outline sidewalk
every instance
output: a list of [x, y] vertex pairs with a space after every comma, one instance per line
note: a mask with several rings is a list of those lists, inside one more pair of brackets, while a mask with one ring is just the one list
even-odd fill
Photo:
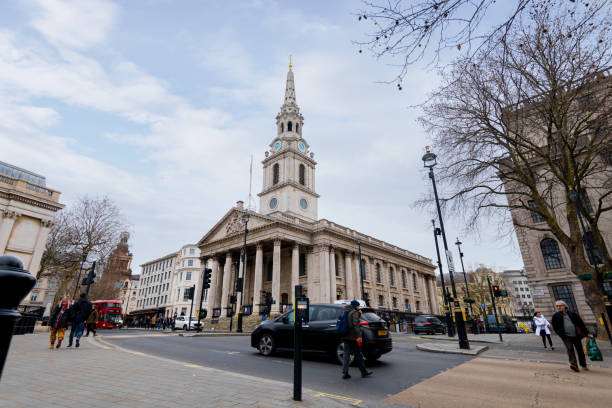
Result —
[[83, 338], [80, 348], [48, 350], [48, 334], [33, 334], [13, 337], [11, 347], [0, 383], [0, 408], [29, 408], [52, 407], [80, 408], [84, 407], [101, 408], [118, 408], [231, 407], [346, 407], [360, 402], [303, 388], [303, 402], [292, 401], [293, 383], [263, 379], [147, 355], [118, 348], [94, 338]]

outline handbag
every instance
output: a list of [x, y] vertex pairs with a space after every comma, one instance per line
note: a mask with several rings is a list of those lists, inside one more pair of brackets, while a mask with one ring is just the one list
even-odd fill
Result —
[[595, 339], [591, 338], [585, 343], [585, 347], [587, 351], [588, 358], [592, 361], [603, 361], [603, 357], [601, 352], [596, 343]]

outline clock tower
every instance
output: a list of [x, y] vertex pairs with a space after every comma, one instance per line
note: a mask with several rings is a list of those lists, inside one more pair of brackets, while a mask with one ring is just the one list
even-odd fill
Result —
[[262, 192], [258, 194], [260, 201], [259, 211], [263, 214], [272, 215], [279, 213], [296, 216], [306, 220], [317, 221], [317, 200], [319, 196], [315, 191], [315, 172], [316, 162], [308, 144], [302, 136], [303, 128], [303, 118], [296, 103], [294, 76], [290, 62], [287, 78], [284, 102], [279, 113], [276, 117], [276, 126], [277, 134], [270, 144], [270, 150], [266, 151], [263, 163], [263, 185]]

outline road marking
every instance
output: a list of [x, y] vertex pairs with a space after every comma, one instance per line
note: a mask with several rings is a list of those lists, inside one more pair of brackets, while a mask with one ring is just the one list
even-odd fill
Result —
[[199, 368], [203, 367], [203, 366], [195, 364], [186, 364], [183, 366], [188, 367], [195, 368]]
[[315, 392], [314, 397], [324, 397], [328, 398], [335, 399], [351, 403], [353, 405], [358, 405], [363, 401], [358, 399], [337, 395], [320, 392]]
[[140, 352], [131, 352], [132, 354], [137, 355], [144, 355], [144, 353]]
[[231, 355], [235, 354], [239, 354], [241, 352], [237, 351], [232, 351], [228, 352], [225, 352], [225, 354]]

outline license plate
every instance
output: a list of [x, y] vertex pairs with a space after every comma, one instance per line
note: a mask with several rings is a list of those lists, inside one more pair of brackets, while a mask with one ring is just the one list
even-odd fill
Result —
[[378, 330], [378, 336], [384, 336], [388, 334], [387, 330]]
[[417, 326], [421, 327], [425, 325], [423, 324], [417, 324]]

